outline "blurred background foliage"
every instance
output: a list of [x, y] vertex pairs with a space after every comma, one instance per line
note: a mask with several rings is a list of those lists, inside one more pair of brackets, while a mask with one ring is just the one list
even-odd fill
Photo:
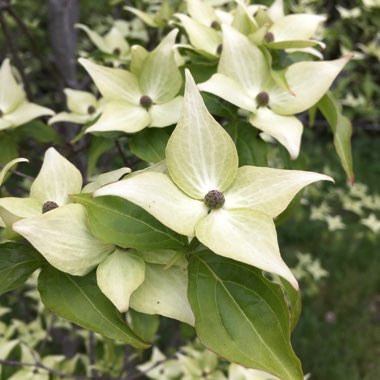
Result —
[[[346, 67], [334, 89], [353, 125], [353, 154], [356, 183], [350, 188], [334, 151], [330, 132], [324, 120], [318, 115], [313, 126], [306, 129], [303, 138], [302, 155], [292, 163], [279, 145], [268, 149], [269, 162], [276, 166], [312, 170], [332, 175], [336, 181], [335, 187], [324, 184], [315, 185], [302, 194], [284, 221], [278, 220], [279, 241], [286, 259], [294, 269], [300, 280], [303, 297], [303, 312], [293, 337], [294, 348], [301, 359], [306, 373], [311, 373], [311, 380], [378, 380], [380, 372], [380, 261], [379, 257], [380, 237], [380, 62], [380, 5], [378, 1], [340, 0], [288, 0], [285, 4], [289, 12], [313, 12], [327, 15], [327, 20], [321, 32], [327, 47], [323, 53], [326, 59], [334, 59], [349, 52], [354, 52], [354, 58]], [[76, 373], [81, 378], [115, 379], [129, 371], [128, 379], [149, 377], [162, 378], [183, 378], [174, 370], [179, 363], [184, 369], [183, 355], [190, 358], [201, 366], [205, 363], [200, 343], [182, 348], [194, 336], [192, 329], [170, 320], [162, 320], [159, 329], [157, 318], [148, 318], [148, 336], [168, 359], [170, 363], [158, 375], [148, 371], [145, 376], [136, 372], [136, 365], [151, 360], [151, 352], [139, 352], [84, 331], [55, 317], [41, 307], [35, 289], [35, 279], [30, 279], [28, 286], [0, 296], [0, 359], [25, 362], [38, 360], [42, 367], [21, 367], [6, 365], [0, 366], [0, 379], [47, 379]], [[92, 84], [75, 62], [79, 51], [90, 51], [94, 48], [83, 33], [72, 30], [66, 33], [58, 4], [66, 3], [65, 14], [71, 23], [81, 22], [101, 32], [107, 29], [114, 19], [132, 20], [133, 16], [122, 9], [128, 4], [143, 10], [155, 3], [151, 1], [112, 1], [2, 0], [0, 4], [0, 61], [9, 55], [24, 78], [30, 99], [59, 111], [65, 108], [64, 86], [88, 90]], [[127, 139], [105, 139], [89, 136], [77, 141], [72, 139], [80, 132], [77, 126], [49, 128], [40, 120], [11, 132], [1, 131], [0, 163], [4, 163], [18, 156], [27, 156], [32, 164], [23, 166], [23, 174], [13, 176], [2, 189], [4, 194], [22, 195], [39, 169], [42, 154], [48, 146], [58, 144], [68, 158], [89, 175], [125, 165], [138, 167], [139, 163], [119, 154], [120, 146], [129, 150]], [[207, 357], [212, 369], [210, 377], [188, 377], [215, 379], [219, 370], [227, 372], [227, 364]], [[149, 41], [159, 40], [160, 30], [148, 28]], [[179, 1], [170, 1], [174, 10], [178, 7]], [[43, 366], [53, 369], [55, 373], [44, 371]]]

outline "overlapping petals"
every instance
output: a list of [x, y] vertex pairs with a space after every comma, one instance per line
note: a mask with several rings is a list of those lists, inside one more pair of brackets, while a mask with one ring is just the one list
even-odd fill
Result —
[[[265, 55], [248, 38], [232, 28], [224, 25], [223, 30], [223, 49], [218, 68], [218, 73], [213, 75], [209, 80], [199, 85], [200, 90], [212, 93], [252, 113], [248, 119], [252, 125], [272, 136], [287, 148], [292, 158], [296, 158], [299, 153], [301, 137], [303, 129], [301, 123], [292, 115], [305, 111], [319, 101], [329, 88], [336, 77], [350, 58], [349, 56], [332, 61], [312, 62], [301, 62], [291, 65], [281, 74], [286, 81], [280, 81], [277, 73], [273, 74]], [[265, 104], [260, 104], [256, 97], [261, 93], [265, 93], [269, 99]]]
[[[186, 72], [185, 102], [182, 116], [168, 143], [166, 151], [166, 161], [169, 175], [150, 171], [138, 173], [122, 181], [103, 187], [95, 192], [93, 196], [111, 195], [121, 196], [141, 206], [170, 228], [179, 233], [196, 237], [217, 254], [243, 262], [282, 276], [297, 288], [297, 281], [280, 256], [273, 218], [284, 210], [299, 190], [308, 184], [320, 180], [331, 180], [330, 177], [316, 173], [253, 167], [249, 166], [238, 168], [236, 148], [230, 137], [208, 112], [189, 72]], [[224, 193], [225, 203], [218, 209], [209, 209], [203, 201], [206, 194], [213, 189]]]
[[91, 76], [104, 99], [101, 117], [85, 131], [87, 132], [124, 131], [130, 133], [137, 132], [147, 127], [164, 127], [177, 122], [182, 105], [182, 96], [177, 96], [182, 84], [182, 78], [174, 59], [173, 50], [177, 30], [173, 30], [162, 41], [155, 50], [149, 53], [141, 49], [132, 49], [131, 72], [120, 69], [104, 67], [85, 59], [78, 60]]
[[22, 85], [18, 83], [13, 75], [9, 59], [5, 59], [2, 64], [0, 70], [0, 130], [19, 126], [41, 116], [48, 115], [54, 115], [53, 111], [47, 108], [28, 101]]

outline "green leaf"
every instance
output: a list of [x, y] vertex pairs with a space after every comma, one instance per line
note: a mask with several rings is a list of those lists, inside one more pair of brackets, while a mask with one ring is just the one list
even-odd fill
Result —
[[166, 129], [148, 128], [139, 133], [138, 133], [131, 137], [130, 142], [129, 142], [131, 151], [134, 155], [148, 162], [156, 163], [165, 159], [165, 149], [170, 135]]
[[146, 341], [151, 342], [153, 341], [155, 337], [160, 324], [160, 317], [157, 315], [151, 315], [143, 313], [138, 312], [132, 309], [130, 309], [128, 313], [131, 321], [131, 324], [134, 330], [140, 336]]
[[318, 102], [318, 107], [326, 119], [332, 130], [334, 137], [334, 143], [336, 151], [340, 159], [341, 163], [350, 183], [354, 183], [354, 177], [352, 157], [351, 144], [352, 126], [350, 120], [342, 114], [341, 107], [337, 100], [331, 92], [329, 92]]
[[59, 144], [62, 142], [60, 136], [56, 130], [52, 127], [39, 120], [33, 120], [26, 124], [17, 128], [16, 130], [17, 136], [24, 138], [30, 138], [34, 139], [38, 142], [43, 143], [54, 143]]
[[237, 148], [239, 160], [239, 166], [249, 165], [258, 166], [268, 166], [267, 157], [267, 144], [259, 137], [257, 131], [250, 124], [243, 122], [238, 122], [240, 123], [230, 125], [226, 128], [235, 142]]
[[186, 243], [186, 238], [173, 232], [140, 207], [124, 199], [118, 197], [110, 196], [92, 198], [88, 194], [74, 195], [73, 199], [87, 208], [89, 220], [90, 228], [94, 236], [105, 242], [114, 244], [124, 248], [132, 248], [140, 250], [163, 249], [174, 249], [183, 247]]
[[232, 118], [236, 118], [236, 107], [235, 107], [224, 100], [210, 93], [202, 92], [201, 94], [207, 108], [212, 115], [231, 119]]
[[18, 145], [16, 140], [13, 135], [5, 134], [1, 133], [3, 134], [0, 134], [1, 145], [0, 154], [0, 163], [1, 165], [5, 165], [12, 160], [17, 158], [18, 156]]
[[0, 295], [6, 292], [14, 289], [26, 282], [30, 275], [45, 262], [42, 256], [35, 250], [31, 247], [13, 243], [7, 243], [0, 245]]
[[104, 296], [97, 286], [94, 272], [82, 277], [72, 276], [57, 270], [49, 266], [43, 269], [39, 275], [38, 286], [42, 301], [47, 308], [59, 316], [77, 324], [85, 328], [105, 336], [131, 345], [137, 348], [147, 348], [149, 345], [136, 335], [123, 320], [121, 315], [108, 299]]
[[96, 171], [96, 167], [99, 160], [102, 155], [111, 150], [115, 143], [111, 140], [106, 138], [96, 136], [92, 136], [88, 151], [88, 163], [87, 176], [89, 177], [93, 176]]
[[196, 320], [196, 333], [205, 346], [226, 359], [244, 366], [269, 372], [279, 377], [283, 380], [303, 380], [300, 362], [293, 351], [290, 342], [289, 319], [289, 312], [280, 286], [266, 279], [259, 270], [253, 267], [214, 255], [209, 251], [203, 251], [191, 256], [189, 264], [189, 288], [188, 295]]
[[287, 300], [291, 318], [290, 317], [291, 327], [291, 331], [293, 331], [298, 322], [301, 312], [302, 307], [301, 300], [301, 294], [299, 290], [294, 289], [294, 287], [287, 281], [280, 277], [279, 278], [279, 279], [284, 289]]

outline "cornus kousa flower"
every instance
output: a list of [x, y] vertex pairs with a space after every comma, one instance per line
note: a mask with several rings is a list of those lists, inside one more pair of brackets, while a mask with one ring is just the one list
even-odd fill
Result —
[[[247, 37], [230, 27], [223, 25], [223, 48], [217, 71], [209, 80], [199, 85], [200, 90], [212, 93], [224, 99], [237, 106], [250, 112], [249, 121], [252, 125], [273, 137], [286, 147], [293, 159], [298, 156], [303, 128], [302, 123], [293, 115], [305, 111], [318, 102], [327, 91], [336, 77], [350, 58], [349, 56], [332, 61], [312, 62], [299, 62], [291, 65], [282, 73], [276, 73], [272, 71], [262, 51], [253, 44]], [[277, 79], [282, 75], [284, 77], [289, 89], [284, 88], [283, 82]]]
[[231, 23], [233, 16], [229, 13], [215, 9], [210, 5], [203, 1], [197, 0], [186, 0], [188, 15], [180, 13], [174, 14], [180, 21], [182, 26], [185, 30], [190, 41], [191, 45], [181, 45], [181, 46], [194, 49], [200, 53], [212, 57], [220, 56], [222, 39], [220, 33], [220, 28], [222, 23]]
[[88, 92], [66, 88], [64, 91], [66, 98], [67, 106], [70, 112], [61, 112], [55, 115], [49, 119], [48, 123], [51, 124], [59, 122], [69, 122], [79, 124], [84, 124], [89, 123], [97, 118], [101, 112], [101, 108], [102, 100], [98, 101], [94, 95]]
[[155, 172], [142, 172], [116, 183], [108, 185], [94, 192], [94, 196], [113, 195], [125, 198], [144, 208], [164, 224], [178, 233], [192, 237], [196, 236], [203, 244], [219, 255], [249, 264], [284, 277], [297, 289], [297, 281], [280, 256], [275, 227], [272, 219], [283, 211], [298, 191], [308, 184], [320, 180], [332, 180], [328, 176], [310, 172], [283, 170], [250, 166], [238, 167], [238, 158], [235, 146], [229, 135], [210, 115], [189, 72], [187, 70], [183, 113], [168, 143], [166, 150], [166, 159], [168, 174]]
[[30, 102], [27, 100], [25, 92], [22, 85], [18, 83], [13, 75], [9, 59], [5, 59], [2, 64], [0, 70], [0, 130], [9, 128], [13, 128], [24, 124], [34, 119], [44, 115], [52, 115], [55, 113], [52, 110]]
[[129, 58], [130, 48], [128, 43], [125, 38], [125, 35], [119, 27], [117, 23], [103, 36], [99, 35], [99, 34], [83, 24], [77, 23], [75, 27], [84, 31], [96, 47], [102, 52], [106, 54], [117, 56], [120, 60], [125, 60]]
[[[82, 178], [78, 169], [52, 147], [46, 152], [41, 170], [31, 186], [30, 197], [26, 198], [9, 197], [0, 199], [0, 226], [10, 229], [24, 237], [54, 267], [69, 274], [82, 276], [97, 267], [97, 284], [101, 290], [121, 312], [127, 311], [130, 306], [135, 310], [151, 314], [159, 314], [180, 320], [193, 325], [194, 317], [186, 296], [187, 288], [187, 272], [180, 260], [170, 268], [166, 268], [165, 255], [163, 251], [159, 258], [164, 261], [160, 265], [131, 249], [122, 249], [112, 244], [105, 243], [93, 236], [89, 226], [86, 209], [82, 204], [72, 203], [72, 195], [91, 192], [106, 184], [116, 181], [130, 171], [129, 167], [102, 174], [93, 182], [88, 184], [82, 189]], [[18, 159], [9, 163], [0, 173], [0, 181], [10, 167], [18, 162], [27, 161], [23, 159]]]
[[312, 14], [299, 14], [285, 15], [283, 0], [276, 0], [269, 9], [261, 8], [257, 8], [257, 5], [254, 5], [246, 7], [247, 12], [254, 11], [256, 15], [254, 19], [259, 29], [251, 38], [256, 42], [263, 43], [268, 47], [274, 49], [292, 49], [303, 50], [322, 57], [320, 53], [314, 49], [310, 50], [309, 48], [316, 45], [325, 46], [322, 42], [311, 38], [314, 36], [319, 26], [326, 18], [325, 16]]
[[[90, 231], [87, 220], [87, 213], [85, 207], [79, 204], [71, 203], [69, 195], [81, 193], [82, 187], [82, 177], [78, 169], [53, 148], [49, 148], [46, 152], [41, 170], [32, 184], [29, 198], [20, 198], [12, 197], [0, 198], [0, 215], [5, 226], [27, 239], [45, 258], [51, 265], [64, 272], [74, 275], [84, 275], [90, 271], [115, 249], [114, 245], [104, 243], [95, 238]], [[113, 181], [119, 179], [122, 174], [120, 173]], [[124, 174], [131, 170], [124, 168]], [[103, 180], [103, 184], [109, 182]], [[111, 178], [107, 179], [112, 182]]]
[[94, 81], [104, 99], [103, 111], [100, 118], [85, 132], [122, 131], [130, 133], [136, 132], [148, 127], [164, 127], [178, 122], [183, 97], [177, 95], [182, 85], [182, 77], [174, 59], [174, 44], [178, 30], [172, 30], [162, 41], [155, 50], [149, 53], [142, 48], [136, 47], [132, 52], [131, 72], [119, 69], [103, 67], [85, 59], [78, 60], [88, 72]]

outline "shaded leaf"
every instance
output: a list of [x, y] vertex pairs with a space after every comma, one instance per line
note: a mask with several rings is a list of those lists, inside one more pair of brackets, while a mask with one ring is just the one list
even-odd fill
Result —
[[290, 312], [291, 331], [293, 331], [298, 322], [298, 321], [300, 317], [302, 307], [301, 302], [301, 294], [299, 290], [298, 291], [287, 281], [279, 277], [279, 279], [284, 289], [286, 297], [288, 301], [288, 305]]
[[6, 292], [14, 289], [23, 284], [35, 270], [42, 266], [45, 261], [39, 253], [31, 247], [13, 243], [7, 243], [0, 245], [0, 295]]
[[209, 251], [203, 251], [191, 256], [189, 266], [189, 300], [196, 318], [196, 333], [205, 346], [226, 359], [244, 366], [267, 371], [285, 380], [303, 380], [301, 365], [290, 345], [289, 312], [280, 286], [266, 279], [259, 270], [253, 267], [214, 255]]
[[107, 152], [111, 150], [115, 143], [111, 140], [106, 138], [96, 136], [92, 136], [92, 138], [88, 150], [88, 163], [87, 176], [90, 177], [96, 172], [96, 167], [99, 160], [102, 155]]
[[123, 320], [121, 315], [109, 300], [105, 297], [96, 284], [96, 279], [94, 271], [84, 277], [72, 276], [59, 271], [52, 267], [48, 266], [43, 269], [39, 275], [38, 286], [42, 301], [46, 307], [57, 315], [88, 329], [110, 338], [129, 344], [137, 348], [147, 348], [149, 345], [136, 335]]
[[332, 130], [334, 137], [334, 143], [336, 151], [340, 159], [341, 163], [350, 183], [354, 183], [354, 176], [352, 158], [351, 144], [352, 126], [350, 120], [342, 114], [341, 107], [337, 100], [331, 92], [329, 92], [318, 102], [318, 107], [326, 119]]
[[62, 139], [58, 132], [54, 128], [40, 120], [33, 120], [26, 124], [17, 128], [16, 130], [17, 136], [24, 138], [30, 138], [34, 139], [38, 142], [43, 143], [53, 143], [60, 144]]
[[114, 244], [124, 248], [133, 248], [142, 250], [180, 248], [186, 244], [186, 238], [173, 232], [140, 207], [126, 200], [119, 197], [110, 196], [91, 198], [89, 194], [73, 195], [73, 199], [87, 208], [90, 228], [95, 237], [105, 242]]
[[160, 319], [159, 315], [151, 315], [143, 313], [138, 312], [130, 308], [128, 314], [130, 318], [132, 327], [145, 341], [152, 342], [154, 339], [160, 324]]
[[129, 142], [131, 151], [134, 155], [148, 162], [156, 163], [165, 159], [165, 151], [166, 145], [170, 135], [166, 129], [148, 128], [139, 133], [132, 136]]
[[0, 159], [0, 163], [1, 165], [5, 165], [12, 160], [17, 158], [18, 156], [18, 147], [16, 139], [11, 135], [7, 135], [1, 134], [1, 140]]
[[258, 166], [268, 166], [267, 157], [267, 145], [258, 135], [257, 130], [253, 128], [249, 123], [241, 122], [235, 125], [231, 125], [226, 128], [235, 142], [238, 153], [239, 161], [239, 166], [249, 165]]

